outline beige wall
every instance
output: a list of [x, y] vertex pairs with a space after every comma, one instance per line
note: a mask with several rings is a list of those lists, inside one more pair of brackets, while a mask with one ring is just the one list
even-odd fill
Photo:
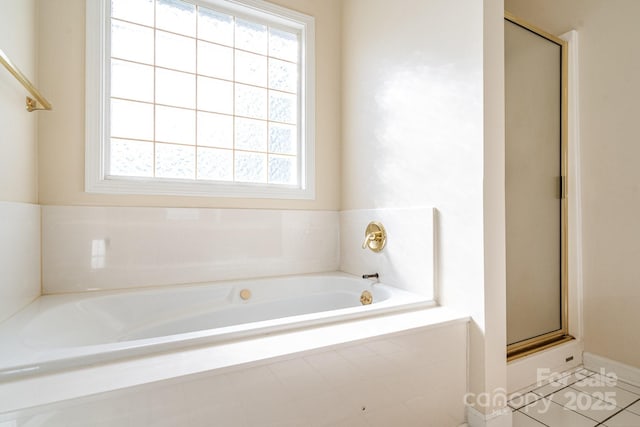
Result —
[[275, 0], [280, 4], [316, 17], [316, 73], [317, 77], [316, 98], [316, 201], [300, 201], [190, 197], [128, 196], [84, 194], [84, 64], [85, 0], [38, 0], [39, 51], [39, 69], [40, 81], [44, 91], [49, 95], [56, 110], [41, 118], [39, 125], [39, 187], [40, 204], [49, 205], [187, 206], [192, 207], [238, 207], [304, 209], [328, 209], [335, 210], [339, 208], [340, 157], [340, 37], [341, 21], [339, 0]]
[[[37, 202], [37, 165], [36, 142], [36, 124], [38, 113], [29, 113], [25, 111], [25, 97], [27, 93], [20, 84], [4, 67], [0, 66], [0, 201], [11, 201], [32, 203]], [[0, 48], [29, 79], [35, 83], [36, 78], [35, 0], [14, 1], [10, 0], [0, 0]]]
[[[391, 4], [384, 0], [350, 0], [344, 2], [343, 55], [343, 178], [342, 209], [367, 209], [401, 207], [433, 207], [437, 209], [437, 278], [439, 299], [442, 304], [458, 307], [472, 314], [470, 390], [478, 393], [506, 386], [504, 271], [504, 138], [502, 26], [502, 1], [496, 1], [400, 0]], [[496, 232], [485, 242], [485, 229]]]
[[640, 220], [640, 169], [638, 165], [640, 154], [637, 125], [640, 90], [640, 55], [637, 45], [640, 34], [637, 18], [640, 14], [640, 2], [633, 0], [564, 0], [560, 2], [553, 0], [505, 0], [506, 9], [518, 16], [554, 34], [561, 34], [574, 28], [579, 32], [579, 96], [582, 185], [584, 316], [585, 350], [640, 368], [640, 335], [638, 307], [640, 303], [640, 262]]
[[[40, 112], [29, 113], [25, 109], [26, 90], [0, 65], [0, 321], [7, 318], [40, 295], [40, 209], [37, 204], [37, 164], [36, 123]], [[36, 75], [35, 0], [0, 0], [0, 47], [15, 65], [33, 82], [37, 84]]]

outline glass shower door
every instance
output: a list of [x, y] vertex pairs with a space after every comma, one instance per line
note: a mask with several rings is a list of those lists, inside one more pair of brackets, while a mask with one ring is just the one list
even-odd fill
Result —
[[566, 200], [563, 196], [566, 152], [564, 114], [564, 56], [566, 47], [563, 41], [529, 26], [519, 20], [507, 18], [505, 24], [506, 160], [506, 239], [507, 261], [507, 341], [509, 355], [519, 354], [566, 336]]

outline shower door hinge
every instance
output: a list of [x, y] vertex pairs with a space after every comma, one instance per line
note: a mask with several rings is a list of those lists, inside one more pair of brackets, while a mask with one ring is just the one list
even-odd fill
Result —
[[562, 199], [566, 199], [567, 195], [567, 190], [566, 177], [564, 176], [560, 176], [560, 198]]

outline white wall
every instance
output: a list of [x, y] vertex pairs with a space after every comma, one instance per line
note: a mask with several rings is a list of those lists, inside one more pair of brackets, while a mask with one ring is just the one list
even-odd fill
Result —
[[[472, 314], [470, 390], [479, 393], [506, 385], [504, 295], [504, 146], [502, 2], [404, 0], [392, 3], [380, 0], [349, 0], [344, 2], [343, 55], [343, 209], [365, 209], [434, 206], [436, 210], [436, 281], [441, 304], [458, 307]], [[422, 261], [417, 257], [412, 259], [416, 264]]]
[[454, 5], [447, 1], [402, 0], [391, 7], [386, 1], [352, 0], [344, 2], [344, 21], [350, 23], [343, 29], [343, 116], [343, 183], [342, 208], [346, 210], [400, 207], [434, 207], [438, 210], [436, 231], [438, 235], [438, 278], [443, 303], [448, 303], [465, 292], [465, 287], [482, 286], [483, 265], [482, 256], [483, 93], [482, 80], [482, 6], [474, 1]]
[[[392, 208], [390, 209], [367, 209], [340, 211], [340, 270], [357, 276], [378, 273], [380, 282], [419, 294], [430, 300], [434, 300], [434, 208]], [[382, 223], [387, 235], [386, 244], [382, 251], [376, 252], [362, 247], [367, 226], [372, 220]]]
[[636, 46], [640, 31], [636, 18], [640, 13], [640, 3], [633, 0], [614, 0], [606, 2], [595, 0], [569, 0], [561, 2], [542, 0], [534, 3], [524, 0], [506, 0], [505, 8], [514, 14], [554, 34], [562, 34], [572, 29], [579, 30], [579, 92], [582, 207], [584, 310], [584, 329], [585, 351], [601, 355], [640, 368], [640, 330], [637, 326], [640, 319], [637, 308], [640, 304], [639, 276], [640, 202], [639, 194], [640, 172], [638, 161], [640, 154], [636, 127], [640, 89], [640, 79], [637, 71], [640, 67], [640, 55]]
[[[17, 80], [4, 68], [0, 66], [0, 321], [7, 317], [38, 296], [40, 292], [40, 226], [39, 207], [32, 204], [37, 202], [37, 174], [36, 129], [37, 113], [25, 112], [25, 98], [27, 93]], [[36, 83], [35, 0], [18, 1], [0, 0], [0, 48], [29, 79]]]
[[231, 198], [107, 195], [84, 193], [84, 143], [85, 71], [84, 67], [85, 37], [85, 0], [38, 0], [39, 56], [38, 67], [41, 85], [55, 106], [55, 111], [42, 117], [39, 123], [39, 166], [40, 203], [44, 205], [144, 206], [197, 207], [221, 207], [337, 210], [339, 206], [340, 182], [340, 41], [341, 21], [339, 0], [277, 0], [273, 2], [316, 17], [316, 199], [310, 201], [294, 200], [238, 199]]

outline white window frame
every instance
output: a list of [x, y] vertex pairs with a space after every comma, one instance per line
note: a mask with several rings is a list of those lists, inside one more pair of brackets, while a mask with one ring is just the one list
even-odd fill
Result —
[[299, 136], [300, 140], [298, 156], [299, 182], [297, 186], [236, 182], [220, 182], [158, 178], [121, 177], [107, 176], [105, 168], [105, 149], [110, 127], [108, 119], [109, 103], [108, 82], [109, 76], [107, 53], [110, 34], [109, 18], [110, 14], [110, 0], [86, 0], [86, 71], [85, 150], [85, 191], [89, 193], [155, 195], [290, 199], [315, 199], [315, 23], [313, 17], [261, 0], [187, 0], [192, 3], [206, 7], [217, 7], [235, 14], [297, 27], [301, 32], [300, 81]]

